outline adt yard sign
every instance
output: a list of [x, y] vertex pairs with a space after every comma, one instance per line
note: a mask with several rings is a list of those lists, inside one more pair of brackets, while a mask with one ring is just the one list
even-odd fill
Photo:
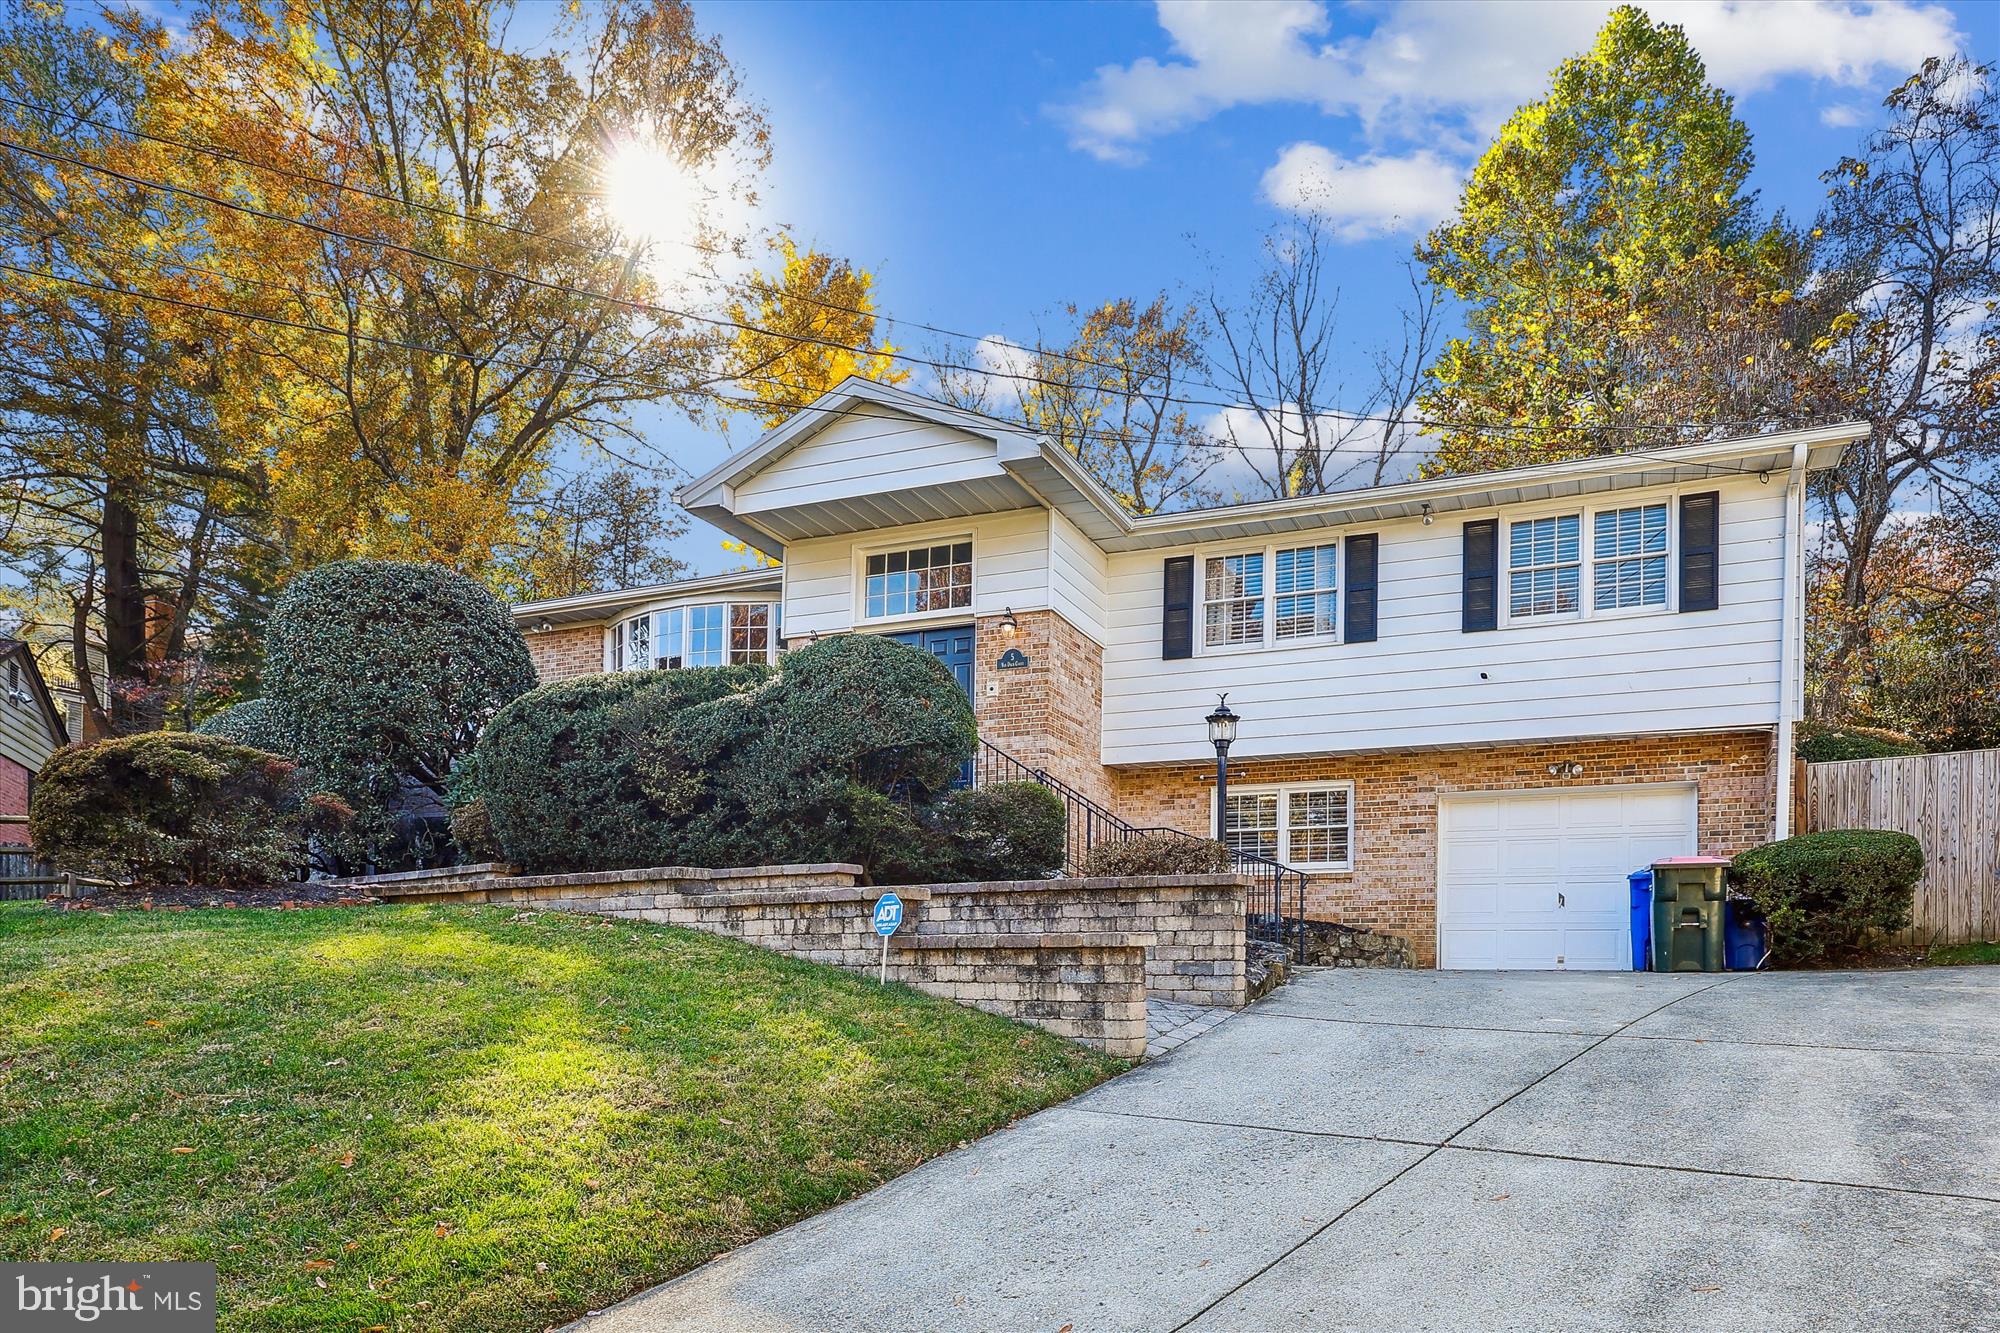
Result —
[[873, 915], [873, 926], [881, 941], [881, 960], [877, 984], [886, 984], [886, 962], [889, 937], [898, 929], [903, 919], [904, 907], [900, 898], [892, 892], [883, 894], [875, 904]]

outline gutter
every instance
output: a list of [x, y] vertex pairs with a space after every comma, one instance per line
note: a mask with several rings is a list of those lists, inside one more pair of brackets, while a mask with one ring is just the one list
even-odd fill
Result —
[[1795, 444], [1786, 482], [1785, 551], [1781, 609], [1780, 682], [1776, 735], [1776, 809], [1774, 813], [1773, 841], [1791, 837], [1795, 763], [1794, 759], [1796, 714], [1802, 709], [1803, 601], [1803, 536], [1807, 441], [1802, 438]]

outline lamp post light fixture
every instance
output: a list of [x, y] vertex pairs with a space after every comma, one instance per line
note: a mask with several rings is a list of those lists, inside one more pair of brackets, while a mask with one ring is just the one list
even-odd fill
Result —
[[1225, 693], [1219, 696], [1217, 708], [1206, 717], [1209, 741], [1214, 745], [1216, 756], [1217, 804], [1216, 809], [1216, 837], [1218, 841], [1225, 841], [1227, 810], [1227, 754], [1236, 736], [1238, 717], [1228, 706]]

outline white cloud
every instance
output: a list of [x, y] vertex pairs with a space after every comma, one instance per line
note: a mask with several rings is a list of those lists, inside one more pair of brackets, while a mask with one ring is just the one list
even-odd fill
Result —
[[[1137, 161], [1146, 141], [1241, 105], [1305, 104], [1332, 115], [1357, 117], [1372, 138], [1398, 134], [1430, 145], [1466, 149], [1483, 140], [1514, 107], [1540, 93], [1556, 63], [1588, 47], [1611, 5], [1601, 0], [1562, 5], [1520, 0], [1465, 5], [1447, 0], [1410, 0], [1387, 10], [1367, 33], [1331, 40], [1327, 9], [1317, 0], [1160, 0], [1157, 14], [1173, 48], [1171, 57], [1102, 67], [1073, 103], [1056, 109], [1077, 147], [1110, 161]], [[1654, 17], [1683, 25], [1718, 85], [1740, 95], [1760, 91], [1787, 77], [1805, 77], [1855, 89], [1887, 84], [1912, 72], [1925, 56], [1956, 51], [1963, 42], [1950, 10], [1926, 0], [1648, 0], [1645, 7]]]
[[1819, 120], [1824, 125], [1835, 128], [1851, 128], [1861, 125], [1864, 120], [1864, 113], [1860, 108], [1846, 104], [1834, 104], [1822, 108], [1819, 114]]
[[1419, 233], [1451, 214], [1456, 205], [1464, 168], [1425, 149], [1401, 157], [1370, 154], [1351, 160], [1321, 145], [1301, 141], [1285, 148], [1262, 179], [1262, 191], [1269, 202], [1291, 211], [1312, 213], [1326, 220], [1340, 239], [1354, 241], [1402, 233]]

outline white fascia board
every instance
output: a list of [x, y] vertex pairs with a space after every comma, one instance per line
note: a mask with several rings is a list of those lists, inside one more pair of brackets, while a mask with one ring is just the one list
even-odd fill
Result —
[[516, 623], [532, 622], [539, 617], [562, 617], [565, 623], [588, 623], [592, 620], [613, 618], [627, 607], [663, 598], [714, 592], [736, 592], [780, 588], [782, 583], [781, 568], [745, 570], [629, 589], [623, 589], [517, 604], [510, 609]]

